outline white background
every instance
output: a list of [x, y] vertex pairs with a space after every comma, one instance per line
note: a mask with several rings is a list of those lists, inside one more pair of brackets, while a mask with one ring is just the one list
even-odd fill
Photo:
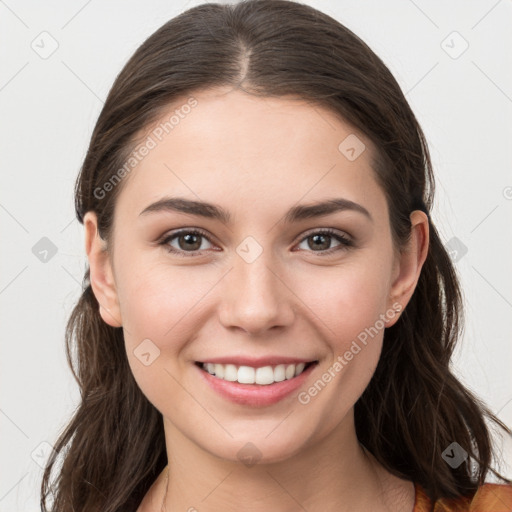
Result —
[[[1, 374], [0, 431], [1, 435], [0, 512], [39, 511], [39, 491], [42, 469], [38, 465], [77, 405], [79, 394], [66, 362], [64, 350], [64, 326], [78, 296], [86, 263], [82, 227], [74, 217], [73, 185], [104, 98], [122, 66], [143, 40], [173, 16], [202, 2], [68, 0], [39, 2], [0, 1], [0, 115], [1, 165], [0, 219], [2, 248], [0, 252]], [[454, 359], [454, 372], [508, 424], [512, 426], [512, 232], [511, 228], [512, 194], [512, 3], [506, 0], [456, 1], [396, 0], [383, 2], [354, 0], [328, 1], [304, 1], [341, 21], [370, 45], [394, 73], [427, 136], [437, 177], [437, 197], [433, 219], [446, 243], [455, 236], [469, 249], [457, 263], [465, 295], [467, 321], [464, 336]], [[48, 237], [58, 249], [56, 255], [43, 264], [31, 250], [42, 237]], [[47, 31], [58, 44], [57, 50], [45, 60], [32, 49]], [[511, 440], [504, 442], [508, 460], [512, 459]], [[453, 59], [464, 47], [462, 38], [470, 45], [464, 53]], [[510, 465], [504, 472], [512, 478]]]

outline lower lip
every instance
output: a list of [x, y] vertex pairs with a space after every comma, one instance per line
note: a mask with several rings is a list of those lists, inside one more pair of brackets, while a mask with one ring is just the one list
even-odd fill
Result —
[[268, 406], [276, 403], [288, 396], [298, 389], [305, 381], [317, 365], [319, 363], [313, 363], [297, 377], [268, 385], [248, 384], [241, 384], [237, 382], [227, 381], [213, 376], [205, 370], [201, 369], [197, 364], [194, 365], [200, 373], [200, 375], [212, 389], [225, 398], [237, 404], [255, 406]]

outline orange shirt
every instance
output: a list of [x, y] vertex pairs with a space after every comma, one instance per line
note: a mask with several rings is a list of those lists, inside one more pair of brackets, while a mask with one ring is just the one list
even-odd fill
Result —
[[[512, 486], [500, 484], [487, 483], [480, 487], [472, 498], [442, 499], [435, 502], [434, 512], [512, 512]], [[413, 512], [430, 512], [431, 502], [423, 489], [419, 484], [415, 484], [416, 496]]]

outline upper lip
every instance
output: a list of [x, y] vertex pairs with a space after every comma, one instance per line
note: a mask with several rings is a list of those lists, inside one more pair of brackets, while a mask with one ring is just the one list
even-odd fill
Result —
[[307, 359], [282, 356], [269, 356], [254, 358], [255, 357], [233, 356], [226, 356], [224, 357], [207, 358], [197, 362], [205, 363], [220, 364], [232, 364], [236, 366], [247, 366], [256, 368], [268, 366], [273, 366], [281, 364], [294, 364], [316, 362], [315, 358]]

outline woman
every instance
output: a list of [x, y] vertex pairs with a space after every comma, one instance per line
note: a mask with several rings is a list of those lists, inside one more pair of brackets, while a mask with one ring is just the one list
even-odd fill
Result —
[[[84, 278], [84, 291], [67, 325], [69, 362], [76, 342], [76, 376], [83, 397], [79, 408], [54, 448], [64, 458], [53, 491], [55, 511], [266, 510], [348, 511], [511, 510], [512, 482], [485, 484], [494, 456], [485, 417], [512, 434], [449, 370], [450, 358], [462, 326], [461, 296], [455, 271], [430, 217], [435, 180], [424, 136], [396, 81], [379, 58], [354, 34], [330, 17], [304, 4], [278, 0], [259, 0], [230, 5], [206, 4], [190, 9], [165, 24], [138, 49], [115, 81], [97, 123], [76, 187], [76, 214], [84, 226], [89, 267]], [[49, 479], [56, 457], [51, 457], [42, 482], [42, 509], [51, 490]]]

